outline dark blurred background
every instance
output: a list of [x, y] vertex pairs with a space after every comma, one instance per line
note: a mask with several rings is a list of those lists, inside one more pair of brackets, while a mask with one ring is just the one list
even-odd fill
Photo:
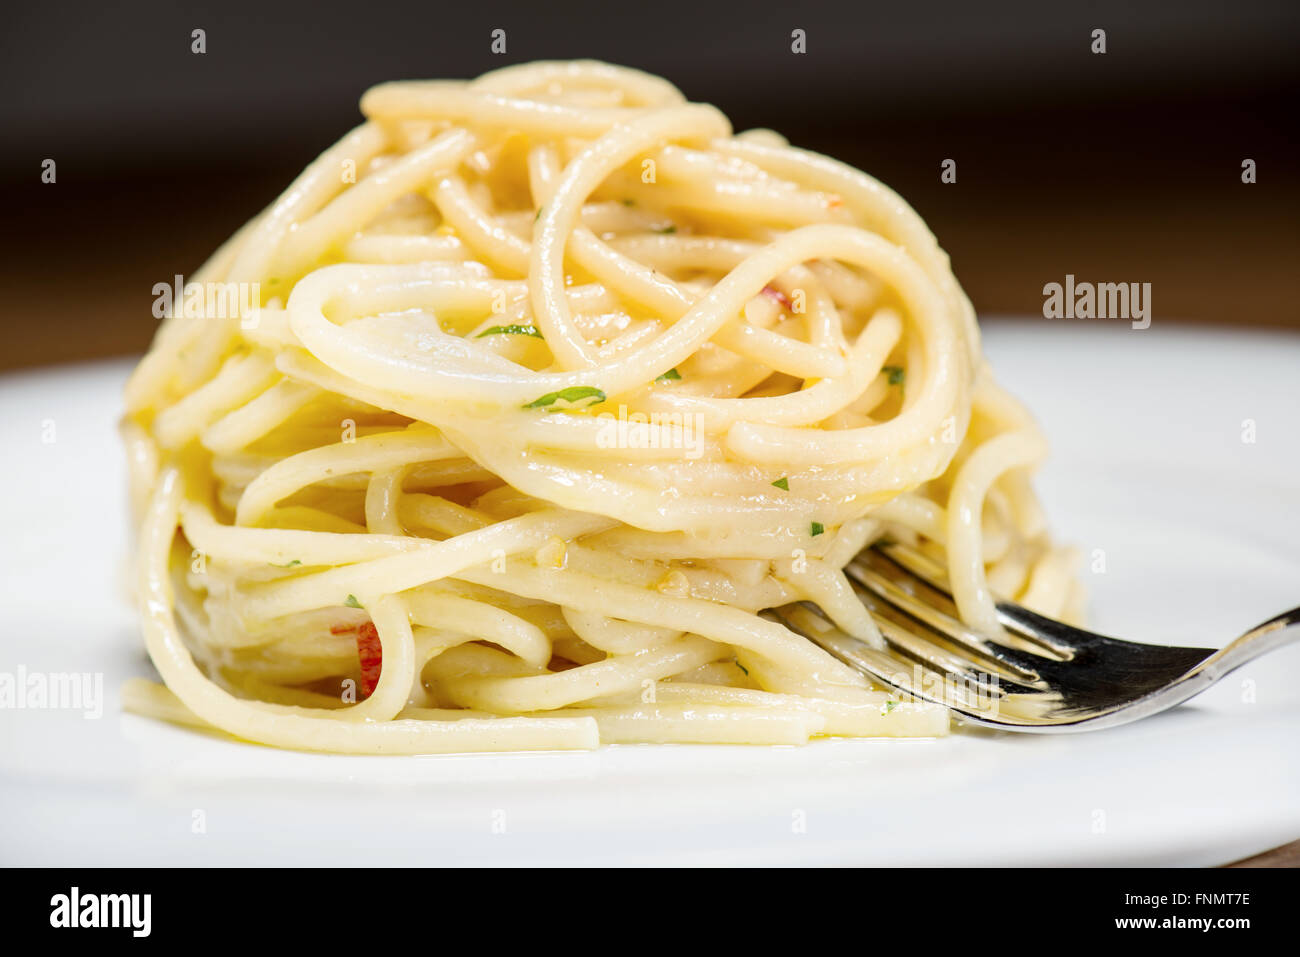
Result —
[[[495, 67], [540, 58], [596, 57], [661, 73], [695, 99], [718, 104], [740, 129], [760, 125], [865, 169], [900, 191], [930, 223], [981, 314], [1042, 314], [1042, 285], [1073, 273], [1079, 280], [1151, 282], [1154, 320], [1300, 327], [1296, 282], [1300, 250], [1300, 170], [1296, 122], [1300, 75], [1300, 2], [1045, 3], [843, 2], [784, 4], [677, 2], [549, 3], [317, 2], [269, 4], [144, 2], [120, 5], [27, 4], [6, 9], [0, 63], [5, 145], [0, 161], [6, 226], [0, 238], [4, 341], [0, 369], [142, 351], [153, 333], [152, 285], [193, 271], [218, 243], [271, 200], [315, 155], [359, 121], [356, 102], [367, 85], [394, 78], [471, 77]], [[507, 55], [490, 53], [490, 32], [507, 30]], [[957, 160], [957, 183], [940, 183], [940, 163]], [[206, 30], [207, 53], [191, 54], [191, 30]], [[789, 51], [794, 28], [807, 31], [807, 54]], [[1091, 32], [1106, 30], [1107, 53], [1090, 53]], [[41, 184], [41, 163], [57, 161], [57, 184]], [[1257, 162], [1258, 183], [1240, 182], [1245, 158]]]

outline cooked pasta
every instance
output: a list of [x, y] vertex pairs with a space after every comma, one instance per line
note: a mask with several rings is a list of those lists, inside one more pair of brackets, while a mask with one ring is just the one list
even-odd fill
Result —
[[899, 197], [865, 174], [759, 129], [734, 135], [725, 116], [651, 75], [591, 61], [512, 66], [469, 82], [399, 82], [372, 88], [361, 101], [366, 122], [324, 153], [268, 208], [215, 253], [170, 312], [127, 388], [126, 438], [140, 532], [139, 595], [146, 645], [163, 683], [131, 682], [125, 697], [134, 710], [281, 747], [362, 754], [584, 748], [607, 742], [802, 743], [814, 735], [944, 735], [949, 713], [928, 702], [900, 702], [760, 610], [805, 600], [849, 634], [876, 645], [881, 636], [841, 569], [882, 535], [919, 546], [946, 562], [962, 618], [975, 629], [998, 630], [992, 594], [1010, 595], [1048, 614], [1072, 617], [1080, 604], [1068, 551], [1051, 546], [1027, 475], [1046, 453], [1040, 432], [1021, 406], [997, 386], [982, 358], [974, 313], [928, 228]]

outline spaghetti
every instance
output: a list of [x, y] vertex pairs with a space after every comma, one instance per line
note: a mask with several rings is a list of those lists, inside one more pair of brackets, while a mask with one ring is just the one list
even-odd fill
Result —
[[400, 82], [372, 88], [361, 101], [367, 122], [321, 155], [280, 198], [213, 255], [195, 283], [257, 292], [254, 307], [173, 309], [127, 387], [126, 435], [140, 535], [139, 599], [147, 647], [164, 683], [132, 682], [125, 693], [131, 709], [282, 747], [361, 754], [583, 748], [607, 742], [801, 743], [816, 735], [939, 735], [949, 728], [946, 709], [873, 691], [864, 677], [758, 611], [807, 600], [848, 633], [877, 645], [881, 636], [841, 571], [857, 552], [884, 534], [921, 546], [947, 562], [961, 616], [975, 629], [996, 631], [993, 592], [1067, 618], [1080, 603], [1067, 551], [1050, 546], [1027, 476], [1046, 448], [1029, 415], [996, 385], [982, 359], [973, 311], [929, 230], [898, 196], [862, 173], [761, 130], [734, 135], [724, 115], [653, 76], [597, 62], [513, 66], [468, 82]]

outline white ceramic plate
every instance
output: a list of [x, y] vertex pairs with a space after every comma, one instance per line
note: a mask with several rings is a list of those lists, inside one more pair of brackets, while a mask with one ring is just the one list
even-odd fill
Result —
[[[1284, 649], [1245, 668], [1187, 706], [1133, 726], [1093, 734], [1049, 737], [955, 734], [944, 740], [819, 741], [807, 747], [615, 746], [588, 753], [361, 758], [290, 753], [237, 743], [120, 713], [116, 689], [126, 675], [150, 673], [121, 581], [128, 547], [122, 460], [114, 430], [127, 364], [117, 361], [0, 378], [0, 501], [5, 511], [0, 552], [0, 672], [103, 672], [104, 716], [36, 709], [0, 711], [0, 860], [9, 864], [503, 864], [507, 863], [1218, 864], [1300, 838], [1300, 646]], [[1086, 571], [1098, 630], [1157, 642], [1216, 645], [1300, 601], [1300, 337], [1092, 323], [991, 323], [986, 346], [1001, 380], [1030, 404], [1054, 442], [1054, 455], [1039, 481], [1056, 534], [1104, 560], [1104, 572]]]

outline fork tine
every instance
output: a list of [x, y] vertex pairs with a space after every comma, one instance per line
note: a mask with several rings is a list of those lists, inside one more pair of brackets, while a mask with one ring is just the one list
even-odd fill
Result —
[[965, 684], [995, 685], [1008, 693], [1036, 693], [1047, 689], [1047, 685], [1037, 676], [1029, 679], [1012, 674], [998, 667], [985, 667], [931, 639], [919, 629], [909, 628], [889, 618], [877, 618], [877, 623], [888, 645], [910, 662], [919, 662], [928, 669], [954, 678]]
[[[961, 623], [942, 567], [920, 551], [901, 545], [876, 546], [859, 553], [845, 568], [851, 586], [879, 628], [886, 647], [877, 648], [840, 630], [817, 606], [806, 601], [763, 611], [764, 616], [785, 625], [877, 682], [910, 698], [941, 704], [971, 723], [1017, 731], [1078, 731], [1121, 724], [1180, 703], [1221, 676], [1203, 666], [1208, 662], [1228, 659], [1215, 649], [1144, 645], [1082, 631], [1005, 601], [996, 605], [1006, 636], [991, 637], [976, 633]], [[1300, 609], [1260, 627], [1296, 634]]]
[[[1010, 694], [998, 680], [979, 672], [950, 672], [897, 650], [880, 651], [845, 633], [805, 602], [772, 609], [763, 613], [812, 641], [841, 660], [869, 675], [878, 682], [908, 697], [943, 705], [967, 716], [991, 720], [1004, 710]], [[898, 648], [893, 639], [907, 633], [891, 622], [883, 622], [881, 628], [892, 648]]]
[[965, 640], [962, 634], [951, 634], [945, 628], [942, 614], [934, 611], [930, 621], [909, 615], [906, 610], [861, 582], [851, 572], [850, 583], [859, 599], [867, 609], [887, 642], [911, 657], [920, 659], [954, 674], [995, 676], [1000, 682], [1027, 690], [1043, 687], [1042, 678], [1027, 655], [1022, 660], [985, 650], [980, 638], [971, 633], [971, 640]]
[[819, 609], [806, 603], [796, 603], [767, 610], [764, 615], [778, 621], [839, 657], [877, 677], [890, 674], [899, 669], [900, 660], [888, 651], [877, 649], [841, 630], [821, 614]]
[[1004, 678], [1031, 684], [1040, 679], [1039, 668], [1041, 661], [1031, 654], [1013, 649], [992, 641], [968, 628], [958, 619], [918, 596], [904, 572], [900, 572], [895, 565], [858, 559], [846, 566], [845, 571], [860, 598], [874, 614], [884, 613], [881, 603], [906, 618], [900, 623], [918, 622], [939, 635], [968, 655], [972, 655], [987, 669], [1001, 674]]
[[998, 694], [1038, 694], [1048, 687], [1040, 681], [1028, 685], [1021, 679], [1004, 671], [997, 673], [932, 639], [914, 623], [901, 622], [889, 614], [875, 618], [887, 647], [883, 652], [871, 648], [865, 643], [843, 632], [813, 603], [799, 603], [776, 610], [797, 625], [797, 629], [824, 646], [834, 644], [833, 654], [852, 654], [854, 658], [869, 661], [879, 674], [890, 675], [890, 682], [896, 686], [901, 683], [897, 675], [899, 667], [919, 671], [928, 681], [996, 689]]
[[[1025, 652], [1041, 654], [1040, 648], [1057, 660], [1069, 660], [1081, 649], [1092, 645], [1100, 636], [1036, 614], [1011, 601], [998, 600], [996, 604], [998, 619], [1011, 636], [1026, 639], [1037, 647], [1024, 647]], [[946, 569], [938, 562], [919, 550], [899, 543], [871, 547], [863, 552], [860, 559], [869, 553], [883, 557], [891, 566], [940, 596], [951, 606], [952, 596]]]
[[[976, 641], [982, 640], [1001, 662], [1031, 668], [1040, 680], [1025, 682], [1032, 687], [1066, 693], [1076, 707], [1090, 708], [1125, 695], [1135, 695], [1158, 689], [1213, 653], [1212, 649], [1171, 646], [1152, 646], [1123, 641], [1079, 629], [1035, 613], [1012, 602], [998, 602], [999, 619], [1008, 627], [1008, 640], [1024, 639], [1013, 649], [994, 639], [974, 636]], [[846, 568], [854, 578], [863, 565], [884, 572], [902, 595], [900, 603], [930, 617], [932, 627], [944, 633], [958, 641], [965, 626], [937, 611], [926, 612], [924, 600], [909, 591], [917, 584], [937, 591], [946, 585], [946, 575], [934, 560], [912, 548], [890, 545], [882, 556], [876, 548], [868, 549]], [[1039, 647], [1056, 653], [1049, 656], [1038, 651]]]
[[[1009, 640], [1016, 642], [1019, 650], [1040, 656], [1043, 650], [1048, 652], [1051, 660], [1036, 667], [1050, 681], [1058, 675], [1057, 663], [1080, 664], [1102, 652], [1112, 661], [1146, 653], [1151, 646], [1120, 640], [1078, 628], [1039, 614], [1011, 601], [999, 600], [995, 606], [999, 620], [1006, 629]], [[858, 558], [869, 553], [883, 557], [890, 569], [897, 569], [953, 606], [945, 568], [931, 557], [914, 548], [897, 543], [867, 548]], [[1213, 649], [1190, 646], [1161, 646], [1167, 662], [1183, 663], [1198, 660], [1212, 653]], [[985, 639], [1000, 654], [1005, 644]]]

